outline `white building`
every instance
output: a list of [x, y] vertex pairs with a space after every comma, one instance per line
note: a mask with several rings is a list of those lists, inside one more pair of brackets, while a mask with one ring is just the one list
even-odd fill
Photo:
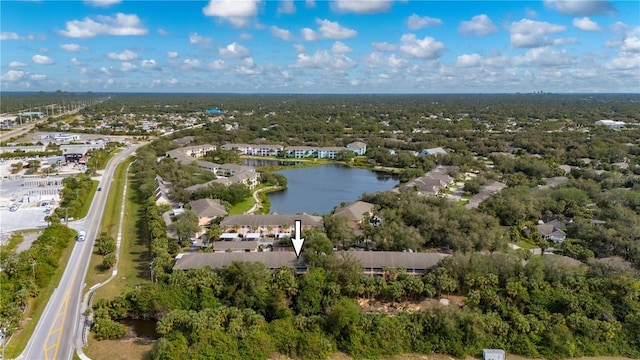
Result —
[[622, 121], [616, 121], [608, 119], [603, 119], [605, 120], [600, 120], [595, 122], [595, 125], [600, 126], [605, 126], [612, 129], [618, 129], [623, 127], [627, 124], [626, 123]]

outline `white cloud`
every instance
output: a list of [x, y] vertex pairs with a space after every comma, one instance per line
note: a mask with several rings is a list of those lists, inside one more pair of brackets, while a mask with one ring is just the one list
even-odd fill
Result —
[[54, 62], [50, 57], [37, 54], [39, 55], [35, 55], [32, 57], [32, 61], [36, 64], [43, 65], [49, 65], [54, 63]]
[[75, 57], [74, 57], [70, 59], [70, 62], [74, 65], [79, 66], [83, 66], [84, 64], [84, 63]]
[[195, 33], [190, 33], [189, 39], [189, 43], [191, 44], [198, 45], [207, 45], [212, 42], [212, 39], [207, 37], [202, 36], [197, 33], [193, 32]]
[[439, 58], [442, 54], [445, 48], [443, 43], [435, 40], [434, 38], [428, 36], [423, 39], [419, 39], [413, 34], [404, 34], [400, 40], [401, 43], [400, 50], [413, 57], [421, 59], [432, 60]]
[[113, 60], [124, 61], [129, 61], [134, 60], [138, 58], [137, 54], [129, 50], [124, 50], [123, 52], [119, 54], [112, 52], [106, 55], [111, 59]]
[[199, 60], [195, 59], [185, 59], [183, 63], [183, 64], [182, 68], [186, 70], [202, 70], [202, 66]]
[[220, 19], [229, 21], [233, 26], [240, 27], [248, 25], [250, 20], [258, 14], [258, 5], [261, 0], [245, 0], [241, 1], [231, 0], [210, 0], [207, 6], [203, 8], [203, 15], [215, 17]]
[[162, 36], [165, 36], [170, 35], [170, 32], [162, 28], [158, 28], [157, 33]]
[[178, 58], [179, 56], [178, 52], [169, 51], [168, 53], [167, 51], [167, 57], [170, 58]]
[[398, 69], [407, 67], [408, 63], [406, 60], [400, 57], [395, 54], [391, 54], [389, 57], [385, 57], [382, 53], [375, 52], [368, 55], [365, 61], [368, 67], [373, 68], [382, 68], [387, 67], [395, 69]]
[[353, 50], [349, 47], [343, 43], [339, 41], [336, 41], [333, 45], [331, 49], [331, 52], [335, 54], [343, 54], [352, 52]]
[[463, 21], [460, 25], [458, 30], [462, 35], [467, 36], [483, 36], [494, 33], [498, 30], [496, 26], [492, 23], [490, 18], [485, 14], [481, 14], [472, 17], [470, 21]]
[[477, 67], [481, 65], [482, 63], [482, 58], [479, 54], [475, 53], [471, 54], [465, 54], [458, 56], [456, 60], [455, 65], [459, 67]]
[[341, 26], [338, 22], [334, 22], [327, 20], [323, 20], [317, 19], [316, 21], [319, 26], [320, 24], [319, 32], [321, 37], [325, 39], [335, 39], [333, 40], [341, 39], [352, 38], [357, 36], [357, 31]]
[[298, 53], [302, 53], [306, 52], [306, 50], [304, 46], [299, 44], [294, 44], [293, 46], [294, 50]]
[[86, 17], [82, 20], [74, 20], [66, 22], [66, 30], [61, 30], [60, 34], [67, 37], [78, 38], [92, 38], [101, 35], [124, 36], [138, 36], [147, 34], [148, 30], [142, 26], [141, 22], [137, 15], [131, 14], [118, 13], [113, 17], [105, 16], [97, 16], [95, 21], [91, 17]]
[[600, 31], [601, 27], [595, 22], [591, 20], [587, 17], [582, 17], [584, 18], [574, 18], [572, 22], [573, 26], [583, 31]]
[[7, 73], [3, 74], [0, 78], [2, 81], [11, 82], [16, 82], [20, 80], [25, 76], [25, 72], [20, 70], [9, 70]]
[[611, 3], [607, 0], [543, 0], [545, 7], [556, 10], [565, 15], [578, 16], [604, 15], [609, 14], [615, 11], [615, 9]]
[[315, 0], [305, 0], [305, 4], [307, 8], [315, 8], [316, 4]]
[[416, 30], [421, 29], [427, 27], [435, 26], [439, 26], [443, 24], [442, 20], [437, 18], [431, 18], [427, 16], [422, 17], [414, 13], [407, 19], [406, 24], [408, 29], [412, 30]]
[[333, 9], [338, 12], [348, 12], [360, 14], [372, 14], [389, 11], [393, 2], [392, 0], [337, 0], [331, 3]]
[[209, 68], [213, 70], [223, 70], [228, 68], [227, 64], [222, 60], [217, 60], [210, 62], [208, 65]]
[[640, 37], [636, 36], [631, 36], [626, 38], [625, 37], [624, 41], [621, 46], [621, 49], [626, 52], [640, 52]]
[[250, 50], [234, 42], [228, 45], [224, 48], [219, 49], [219, 55], [223, 57], [232, 58], [244, 58], [250, 56], [251, 53]]
[[281, 0], [279, 3], [277, 12], [279, 13], [286, 14], [292, 14], [296, 12], [296, 7], [293, 0]]
[[531, 48], [522, 56], [514, 57], [514, 65], [528, 65], [540, 67], [554, 67], [571, 65], [575, 63], [574, 56], [566, 52], [566, 50], [559, 51], [555, 51], [550, 47]]
[[0, 40], [19, 40], [19, 38], [20, 38], [18, 34], [14, 32], [1, 32], [0, 35]]
[[106, 75], [111, 75], [111, 73], [109, 69], [103, 66], [99, 70], [100, 72]]
[[386, 42], [374, 42], [373, 44], [372, 42], [372, 47], [375, 51], [388, 52], [395, 51], [397, 50], [397, 46], [393, 44], [390, 44]]
[[290, 31], [285, 29], [278, 28], [277, 26], [271, 26], [270, 29], [272, 36], [279, 38], [286, 41], [290, 41], [294, 39]]
[[629, 56], [629, 54], [622, 54], [609, 62], [605, 64], [605, 68], [611, 70], [631, 70], [629, 69], [637, 70], [640, 66], [640, 56]]
[[12, 61], [9, 63], [9, 67], [15, 68], [20, 67], [26, 67], [27, 65], [28, 64], [16, 61]]
[[545, 46], [552, 44], [554, 40], [550, 39], [549, 35], [560, 32], [565, 31], [566, 27], [561, 25], [557, 25], [546, 22], [536, 21], [528, 19], [523, 19], [517, 22], [513, 22], [510, 27], [510, 41], [513, 46], [523, 48], [529, 48]]
[[60, 47], [62, 49], [69, 52], [76, 52], [85, 51], [89, 49], [86, 47], [81, 46], [78, 44], [72, 43], [68, 43], [66, 44], [61, 44]]
[[248, 57], [243, 59], [241, 63], [235, 70], [236, 74], [247, 75], [255, 75], [263, 73], [263, 69], [255, 64], [254, 60], [250, 57]]
[[302, 36], [305, 41], [314, 41], [318, 40], [318, 36], [317, 35], [312, 29], [308, 28], [305, 28], [301, 29]]
[[129, 62], [126, 61], [121, 63], [121, 70], [124, 72], [136, 71], [137, 69], [137, 67], [133, 64], [130, 62]]
[[108, 7], [112, 5], [117, 4], [122, 2], [122, 0], [84, 0], [85, 4], [97, 7]]
[[253, 39], [253, 35], [249, 33], [244, 32], [239, 35], [240, 39], [245, 40], [249, 40]]
[[152, 69], [156, 67], [156, 61], [153, 59], [148, 59], [150, 60], [143, 59], [140, 64], [143, 68], [150, 69]]
[[47, 78], [47, 75], [43, 74], [34, 74], [29, 76], [31, 80], [39, 81], [43, 80]]
[[298, 67], [331, 70], [344, 70], [351, 69], [357, 66], [356, 62], [343, 54], [335, 55], [330, 54], [327, 50], [321, 50], [315, 52], [312, 56], [305, 53], [298, 54], [296, 64]]

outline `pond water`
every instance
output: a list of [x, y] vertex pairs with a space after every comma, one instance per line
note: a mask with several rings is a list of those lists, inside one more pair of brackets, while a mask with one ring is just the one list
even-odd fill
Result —
[[132, 328], [136, 335], [136, 336], [141, 338], [156, 339], [160, 337], [156, 331], [156, 322], [151, 320], [141, 320], [129, 319], [125, 319], [120, 321], [120, 323], [128, 327]]
[[389, 174], [376, 172], [364, 169], [351, 168], [343, 165], [332, 164], [312, 167], [284, 170], [276, 172], [286, 176], [288, 185], [285, 190], [268, 194], [271, 204], [270, 213], [293, 214], [304, 212], [310, 214], [317, 214], [321, 215], [329, 213], [343, 202], [355, 201], [364, 193], [372, 193], [389, 190], [399, 183], [397, 176]]

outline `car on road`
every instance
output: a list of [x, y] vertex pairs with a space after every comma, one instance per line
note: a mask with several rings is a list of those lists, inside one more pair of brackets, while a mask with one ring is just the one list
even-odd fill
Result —
[[80, 231], [78, 234], [77, 239], [79, 241], [84, 241], [85, 239], [85, 233], [84, 231]]
[[18, 210], [18, 205], [15, 203], [11, 205], [9, 209], [12, 212], [14, 212]]
[[97, 191], [101, 191], [101, 189], [103, 188], [99, 187], [98, 186]]

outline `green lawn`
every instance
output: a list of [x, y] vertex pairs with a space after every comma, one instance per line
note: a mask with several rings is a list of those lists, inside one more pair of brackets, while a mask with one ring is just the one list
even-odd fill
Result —
[[516, 243], [517, 247], [518, 246], [525, 249], [534, 249], [539, 247], [535, 245], [523, 240], [521, 240]]
[[92, 180], [91, 183], [91, 188], [87, 197], [83, 204], [83, 207], [81, 208], [79, 216], [76, 218], [80, 219], [84, 218], [87, 215], [91, 205], [93, 199], [97, 190], [99, 183], [98, 181]]
[[[118, 275], [111, 282], [97, 290], [94, 301], [100, 298], [112, 298], [140, 285], [150, 283], [148, 265], [149, 261], [148, 246], [147, 242], [138, 238], [137, 222], [140, 217], [140, 206], [135, 201], [136, 191], [132, 184], [133, 179], [130, 175], [125, 206], [125, 212], [118, 266]], [[124, 178], [128, 164], [133, 160], [131, 158], [119, 165], [114, 175], [113, 184], [109, 194], [101, 226], [101, 231], [106, 231], [116, 239], [119, 225], [122, 202], [122, 194], [124, 186]], [[111, 270], [104, 271], [101, 266], [103, 256], [93, 253], [86, 281], [88, 287], [106, 280], [111, 276]]]

